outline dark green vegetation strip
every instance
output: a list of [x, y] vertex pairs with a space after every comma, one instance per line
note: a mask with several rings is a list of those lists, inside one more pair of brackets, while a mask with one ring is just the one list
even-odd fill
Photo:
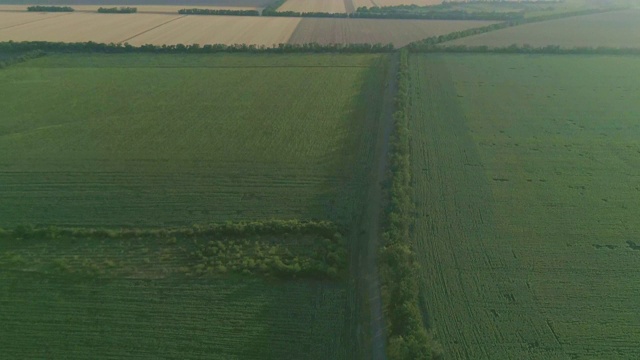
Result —
[[256, 10], [240, 10], [218, 9], [213, 9], [185, 8], [178, 11], [179, 14], [190, 15], [215, 15], [238, 16], [260, 16], [260, 12]]
[[19, 270], [28, 265], [31, 270], [46, 272], [57, 269], [72, 273], [83, 273], [106, 276], [114, 272], [121, 276], [130, 275], [136, 271], [136, 263], [127, 263], [114, 253], [87, 257], [78, 257], [77, 253], [92, 247], [91, 241], [106, 243], [115, 247], [123, 247], [125, 243], [149, 246], [164, 244], [162, 251], [153, 254], [141, 252], [138, 258], [156, 261], [161, 258], [181, 260], [180, 272], [189, 275], [224, 274], [229, 272], [247, 275], [255, 274], [283, 278], [298, 278], [333, 279], [345, 276], [347, 253], [345, 244], [337, 227], [329, 222], [273, 221], [228, 223], [177, 229], [142, 230], [138, 229], [120, 230], [48, 227], [44, 228], [34, 228], [30, 226], [20, 226], [10, 231], [0, 230], [0, 240], [17, 243], [23, 242], [32, 245], [41, 241], [44, 247], [54, 247], [58, 250], [83, 242], [88, 244], [86, 248], [73, 246], [73, 251], [64, 252], [58, 257], [48, 257], [48, 262], [37, 255], [32, 260], [30, 254], [4, 253], [0, 258], [7, 260], [9, 265], [18, 266], [13, 270]]
[[425, 329], [419, 305], [419, 287], [417, 273], [418, 267], [411, 242], [410, 227], [413, 221], [413, 207], [411, 183], [411, 169], [409, 155], [409, 137], [407, 112], [409, 85], [408, 52], [402, 49], [398, 79], [398, 92], [396, 101], [397, 111], [394, 115], [394, 132], [391, 140], [390, 163], [391, 172], [390, 203], [383, 243], [379, 256], [383, 303], [387, 328], [388, 344], [387, 351], [390, 359], [430, 359], [439, 357], [438, 348]]
[[440, 51], [438, 44], [457, 39], [515, 26], [531, 23], [558, 19], [575, 16], [580, 16], [622, 10], [619, 8], [606, 8], [604, 9], [590, 9], [568, 12], [543, 15], [499, 23], [477, 28], [464, 30], [443, 35], [432, 37], [409, 44], [408, 49], [412, 52], [425, 52]]
[[51, 6], [38, 5], [34, 6], [31, 6], [27, 7], [27, 11], [32, 12], [73, 12], [74, 10], [73, 8], [66, 6]]
[[19, 52], [10, 52], [6, 53], [0, 52], [0, 70], [14, 64], [25, 62], [29, 60], [44, 56], [47, 54], [43, 51], [39, 50], [31, 50], [33, 51]]
[[227, 53], [340, 53], [389, 53], [395, 51], [393, 44], [335, 44], [323, 45], [315, 43], [301, 44], [278, 44], [271, 47], [254, 45], [240, 44], [229, 45], [223, 44], [213, 44], [201, 45], [197, 44], [155, 45], [149, 44], [138, 46], [134, 46], [127, 43], [122, 44], [86, 42], [67, 43], [61, 42], [31, 41], [19, 42], [7, 41], [9, 42], [0, 42], [0, 53], [7, 52], [23, 52], [37, 50], [48, 52], [81, 53], [147, 53], [170, 54], [200, 54]]
[[135, 13], [137, 12], [137, 8], [133, 7], [119, 7], [105, 8], [101, 7], [96, 11], [99, 13]]

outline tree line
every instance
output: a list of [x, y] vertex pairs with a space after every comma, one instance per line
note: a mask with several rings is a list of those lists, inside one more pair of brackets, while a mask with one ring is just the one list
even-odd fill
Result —
[[387, 213], [383, 243], [379, 253], [379, 262], [385, 318], [387, 325], [387, 351], [389, 359], [434, 359], [440, 356], [439, 345], [429, 336], [422, 319], [422, 314], [418, 306], [420, 298], [418, 279], [418, 264], [413, 250], [410, 227], [413, 221], [413, 203], [412, 198], [409, 133], [407, 112], [409, 104], [409, 78], [408, 51], [404, 48], [400, 53], [400, 66], [398, 76], [398, 92], [395, 101], [397, 109], [393, 116], [394, 126], [391, 142], [390, 155], [391, 184], [389, 189], [390, 207]]
[[522, 19], [525, 17], [523, 12], [493, 12], [474, 11], [458, 10], [454, 9], [445, 11], [441, 10], [435, 10], [433, 6], [401, 5], [397, 6], [371, 7], [358, 7], [355, 12], [348, 15], [353, 18], [393, 19], [413, 19], [436, 20], [480, 20], [503, 21]]
[[27, 7], [27, 11], [30, 12], [71, 12], [75, 11], [74, 9], [68, 6], [54, 6], [34, 5], [36, 6], [31, 6]]
[[570, 12], [537, 16], [538, 17], [525, 18], [518, 20], [502, 22], [482, 27], [463, 30], [442, 35], [431, 37], [411, 43], [407, 47], [412, 52], [432, 52], [437, 45], [449, 41], [502, 29], [515, 26], [531, 23], [564, 18], [569, 17], [587, 15], [608, 12], [621, 9], [610, 9], [592, 9]]
[[216, 15], [239, 16], [260, 16], [260, 12], [256, 10], [236, 10], [214, 9], [201, 9], [195, 8], [189, 9], [185, 9], [187, 8], [178, 10], [178, 14], [193, 15]]
[[99, 13], [135, 13], [137, 12], [137, 8], [133, 7], [119, 7], [105, 8], [101, 7], [96, 11]]
[[121, 44], [110, 43], [80, 42], [71, 43], [38, 41], [17, 42], [0, 42], [0, 52], [12, 53], [38, 50], [46, 52], [85, 53], [170, 53], [174, 54], [185, 53], [196, 53], [200, 54], [215, 53], [333, 53], [389, 53], [395, 51], [393, 44], [333, 44], [323, 45], [316, 43], [294, 44], [280, 44], [269, 47], [261, 45], [233, 44], [235, 45], [216, 44], [200, 45], [196, 44], [188, 45], [181, 44], [173, 45], [155, 45], [149, 44], [138, 46], [134, 46], [127, 43]]

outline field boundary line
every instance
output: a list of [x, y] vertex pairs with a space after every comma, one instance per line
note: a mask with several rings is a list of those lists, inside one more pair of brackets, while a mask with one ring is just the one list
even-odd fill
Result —
[[151, 31], [161, 27], [167, 24], [185, 17], [188, 15], [183, 15], [172, 19], [141, 32], [134, 35], [119, 42], [122, 43], [127, 42], [127, 41]]
[[47, 17], [40, 19], [35, 20], [22, 23], [0, 28], [0, 31], [11, 28], [15, 27], [29, 24], [41, 21], [52, 19], [63, 16], [72, 14], [70, 13], [66, 13], [55, 16]]

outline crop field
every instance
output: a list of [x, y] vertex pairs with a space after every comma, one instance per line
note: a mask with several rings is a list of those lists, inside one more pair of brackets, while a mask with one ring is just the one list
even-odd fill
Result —
[[480, 21], [453, 21], [431, 20], [401, 20], [379, 19], [351, 19], [329, 18], [303, 18], [289, 39], [289, 43], [296, 44], [315, 42], [321, 44], [346, 43], [377, 43], [386, 44], [391, 43], [398, 47], [404, 46], [411, 42], [420, 40], [428, 37], [446, 34], [452, 32], [489, 25], [494, 22]]
[[[125, 42], [139, 34], [180, 18], [178, 14], [172, 15], [150, 14], [109, 14], [87, 13], [74, 13], [56, 14], [40, 21], [29, 21], [22, 13], [0, 12], [0, 24], [4, 24], [4, 19], [10, 19], [17, 15], [26, 20], [23, 24], [0, 29], [0, 41], [55, 41], [68, 42], [91, 41], [102, 43], [119, 42]], [[34, 20], [40, 20], [43, 16], [33, 12], [32, 16]]]
[[368, 7], [368, 8], [376, 6], [379, 7], [387, 6], [410, 5], [426, 6], [433, 5], [438, 5], [442, 3], [442, 0], [352, 0], [353, 4], [356, 9], [360, 7]]
[[271, 46], [287, 42], [300, 22], [301, 18], [285, 17], [260, 17], [250, 16], [246, 17], [236, 16], [185, 16], [175, 21], [144, 33], [129, 40], [132, 45], [155, 44], [213, 44], [217, 43], [230, 44], [251, 44]]
[[416, 207], [415, 244], [421, 266], [423, 307], [449, 359], [639, 359], [640, 318], [635, 310], [639, 294], [640, 226], [636, 216], [640, 211], [640, 174], [639, 117], [640, 65], [635, 57], [490, 55], [431, 55], [411, 57], [411, 145]]
[[163, 226], [267, 218], [330, 219], [344, 224], [350, 221], [363, 180], [362, 173], [367, 164], [370, 132], [362, 130], [377, 109], [368, 105], [379, 96], [384, 57], [375, 55], [301, 55], [281, 56], [219, 55], [142, 55], [53, 55], [12, 66], [0, 72], [0, 173], [0, 227], [28, 224], [95, 226]]
[[276, 10], [281, 11], [310, 12], [342, 13], [347, 12], [345, 2], [350, 0], [288, 0]]
[[515, 44], [521, 45], [528, 44], [535, 47], [550, 45], [558, 45], [564, 48], [585, 47], [597, 47], [601, 46], [619, 48], [635, 48], [640, 47], [640, 10], [621, 11], [574, 17], [517, 26], [459, 39], [445, 43], [447, 45], [486, 46], [493, 47], [503, 47]]
[[40, 358], [58, 358], [131, 359], [181, 358], [198, 359], [280, 359], [289, 357], [311, 359], [344, 358], [345, 342], [343, 336], [346, 291], [342, 286], [330, 283], [302, 281], [281, 282], [247, 278], [206, 279], [175, 277], [166, 279], [98, 278], [43, 276], [27, 272], [3, 272], [0, 281], [0, 300], [3, 310], [0, 314], [0, 345], [3, 350], [3, 357], [17, 359]]

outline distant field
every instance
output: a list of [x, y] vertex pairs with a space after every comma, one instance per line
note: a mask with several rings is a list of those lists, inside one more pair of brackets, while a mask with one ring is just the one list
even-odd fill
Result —
[[342, 13], [346, 13], [345, 0], [288, 0], [276, 10], [281, 11], [310, 12]]
[[292, 34], [300, 22], [300, 18], [285, 17], [225, 16], [187, 16], [132, 38], [129, 42], [134, 45], [153, 44], [211, 44], [221, 43], [226, 44], [251, 44], [273, 46], [282, 43], [287, 43]]
[[[128, 5], [126, 6], [136, 7], [138, 13], [164, 13], [177, 14], [178, 10], [187, 8], [212, 9], [220, 10], [221, 9], [246, 10], [254, 10], [260, 8], [256, 6], [208, 6], [186, 5], [175, 6], [167, 5]], [[102, 4], [98, 4], [94, 5], [70, 5], [75, 11], [82, 12], [97, 12], [97, 8], [105, 6]], [[27, 5], [0, 5], [0, 12], [5, 11], [26, 11]]]
[[163, 56], [143, 55], [55, 55], [13, 66], [0, 72], [0, 169], [0, 226], [7, 227], [23, 224], [71, 224], [89, 226], [151, 226], [186, 225], [234, 219], [297, 218], [328, 218], [345, 223], [350, 221], [362, 183], [362, 171], [366, 165], [369, 132], [362, 130], [376, 108], [366, 104], [374, 103], [380, 87], [382, 57], [373, 55], [334, 56], [330, 55], [257, 56], [241, 55]]
[[640, 359], [637, 336], [640, 332], [640, 320], [635, 310], [640, 288], [640, 239], [640, 222], [636, 221], [640, 208], [640, 173], [639, 118], [640, 65], [636, 57], [485, 55], [428, 55], [411, 57], [412, 76], [411, 143], [417, 217], [415, 230], [416, 252], [420, 258], [424, 307], [448, 359]]
[[361, 7], [365, 6], [370, 8], [375, 6], [380, 7], [386, 6], [409, 5], [427, 6], [430, 5], [437, 5], [442, 3], [442, 0], [353, 0], [353, 4], [355, 8]]
[[447, 45], [459, 45], [501, 47], [513, 44], [537, 46], [558, 45], [565, 48], [582, 47], [586, 46], [593, 47], [603, 46], [610, 47], [640, 47], [640, 10], [629, 10], [584, 16], [580, 16], [523, 25], [490, 32], [460, 39], [445, 43]]
[[471, 28], [486, 26], [493, 23], [484, 21], [451, 21], [429, 20], [405, 20], [371, 19], [303, 18], [291, 36], [289, 43], [299, 44], [313, 42], [322, 44], [343, 43], [380, 43], [385, 44], [392, 43], [399, 48], [411, 42], [430, 37]]

